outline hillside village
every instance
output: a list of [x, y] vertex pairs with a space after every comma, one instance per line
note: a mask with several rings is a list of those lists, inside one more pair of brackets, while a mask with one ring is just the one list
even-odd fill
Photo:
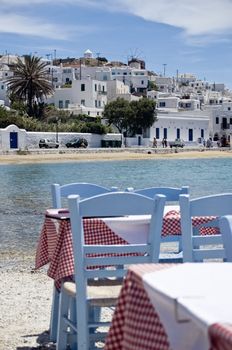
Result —
[[[106, 58], [99, 57], [95, 58], [90, 50], [86, 50], [82, 58], [53, 59], [47, 58], [47, 69], [54, 88], [54, 94], [46, 99], [46, 103], [51, 104], [59, 109], [68, 111], [73, 114], [84, 114], [94, 117], [101, 117], [106, 104], [120, 97], [130, 101], [137, 100], [145, 96], [155, 101], [158, 119], [149, 130], [144, 130], [143, 134], [127, 139], [127, 146], [150, 146], [156, 137], [158, 147], [163, 139], [169, 140], [182, 139], [189, 146], [196, 146], [210, 140], [210, 145], [216, 144], [223, 147], [230, 144], [230, 136], [232, 129], [232, 92], [228, 90], [224, 84], [199, 80], [194, 74], [177, 72], [176, 77], [168, 77], [165, 73], [161, 75], [148, 70], [144, 61], [133, 57], [126, 64], [121, 62], [108, 62]], [[7, 92], [7, 84], [4, 80], [13, 75], [11, 67], [17, 60], [17, 56], [5, 55], [0, 58], [0, 95], [1, 105], [11, 107]]]

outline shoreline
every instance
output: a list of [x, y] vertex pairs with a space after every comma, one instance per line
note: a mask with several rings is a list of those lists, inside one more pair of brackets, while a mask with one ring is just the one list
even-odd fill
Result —
[[75, 162], [101, 161], [133, 160], [160, 159], [181, 159], [204, 158], [211, 158], [232, 157], [232, 150], [228, 149], [210, 149], [212, 150], [204, 149], [179, 149], [175, 150], [169, 149], [162, 149], [144, 148], [142, 149], [101, 149], [73, 150], [71, 153], [64, 150], [30, 151], [29, 152], [19, 151], [4, 154], [0, 154], [0, 165], [15, 164], [24, 164], [47, 163]]

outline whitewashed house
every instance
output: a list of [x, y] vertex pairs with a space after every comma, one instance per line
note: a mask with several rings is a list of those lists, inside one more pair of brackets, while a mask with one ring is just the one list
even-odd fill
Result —
[[71, 87], [56, 88], [53, 96], [51, 96], [46, 102], [54, 104], [54, 106], [60, 109], [71, 109], [75, 114], [75, 109], [79, 112], [81, 108], [83, 114], [84, 113], [93, 116], [100, 116], [107, 102], [107, 86], [106, 82], [88, 79], [81, 80], [73, 80]]

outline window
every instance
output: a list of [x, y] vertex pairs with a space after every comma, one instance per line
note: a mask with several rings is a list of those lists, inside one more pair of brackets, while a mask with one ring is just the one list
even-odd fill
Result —
[[163, 131], [163, 136], [166, 140], [167, 138], [167, 128], [164, 128]]
[[85, 99], [82, 99], [81, 101], [81, 105], [85, 106]]
[[216, 117], [216, 122], [215, 120], [216, 124], [219, 124], [219, 117]]
[[97, 102], [99, 101], [95, 100], [95, 106], [97, 109]]
[[61, 100], [59, 100], [59, 108], [62, 109], [63, 107], [63, 101]]
[[230, 124], [232, 124], [232, 118], [230, 118]]
[[189, 129], [189, 141], [193, 141], [193, 129]]
[[103, 84], [102, 88], [102, 92], [105, 92], [105, 86]]
[[164, 102], [159, 102], [159, 107], [165, 107], [166, 105], [166, 103]]
[[127, 72], [124, 72], [123, 75], [127, 75]]
[[180, 139], [180, 130], [181, 129], [177, 128], [176, 133], [176, 138], [179, 139]]
[[85, 91], [85, 84], [81, 84], [81, 91]]
[[90, 115], [90, 111], [88, 111], [88, 115]]
[[99, 99], [98, 103], [98, 107], [101, 107], [101, 101]]
[[186, 103], [186, 108], [191, 108], [191, 103]]
[[201, 129], [201, 138], [205, 139], [204, 138], [204, 129]]
[[65, 108], [68, 108], [69, 103], [70, 105], [70, 100], [65, 100]]
[[115, 72], [112, 72], [112, 75], [115, 75]]
[[156, 128], [156, 139], [159, 139], [160, 138], [159, 134], [160, 136], [160, 129], [158, 128]]
[[228, 111], [232, 110], [231, 109], [231, 107], [228, 107]]
[[95, 87], [95, 91], [97, 91], [97, 85], [96, 83], [94, 89]]
[[141, 80], [141, 85], [145, 84], [144, 83], [144, 80]]
[[1, 85], [1, 89], [4, 90], [4, 85]]

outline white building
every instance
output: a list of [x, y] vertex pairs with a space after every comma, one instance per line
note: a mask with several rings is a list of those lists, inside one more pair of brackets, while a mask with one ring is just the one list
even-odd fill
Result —
[[187, 111], [179, 112], [158, 112], [157, 117], [158, 119], [150, 129], [150, 140], [152, 141], [155, 136], [158, 142], [165, 138], [169, 141], [175, 140], [176, 138], [184, 140], [186, 144], [193, 145], [199, 143], [199, 138], [204, 139], [209, 139], [209, 117], [205, 114], [201, 112], [185, 112]]
[[82, 110], [88, 112], [86, 114], [94, 116], [101, 115], [104, 108], [107, 102], [107, 86], [106, 82], [88, 79], [81, 80], [73, 80], [71, 87], [60, 88], [56, 88], [53, 96], [48, 99], [46, 102], [54, 104], [55, 107], [61, 109], [67, 109], [71, 108], [74, 113], [75, 109], [78, 111]]

